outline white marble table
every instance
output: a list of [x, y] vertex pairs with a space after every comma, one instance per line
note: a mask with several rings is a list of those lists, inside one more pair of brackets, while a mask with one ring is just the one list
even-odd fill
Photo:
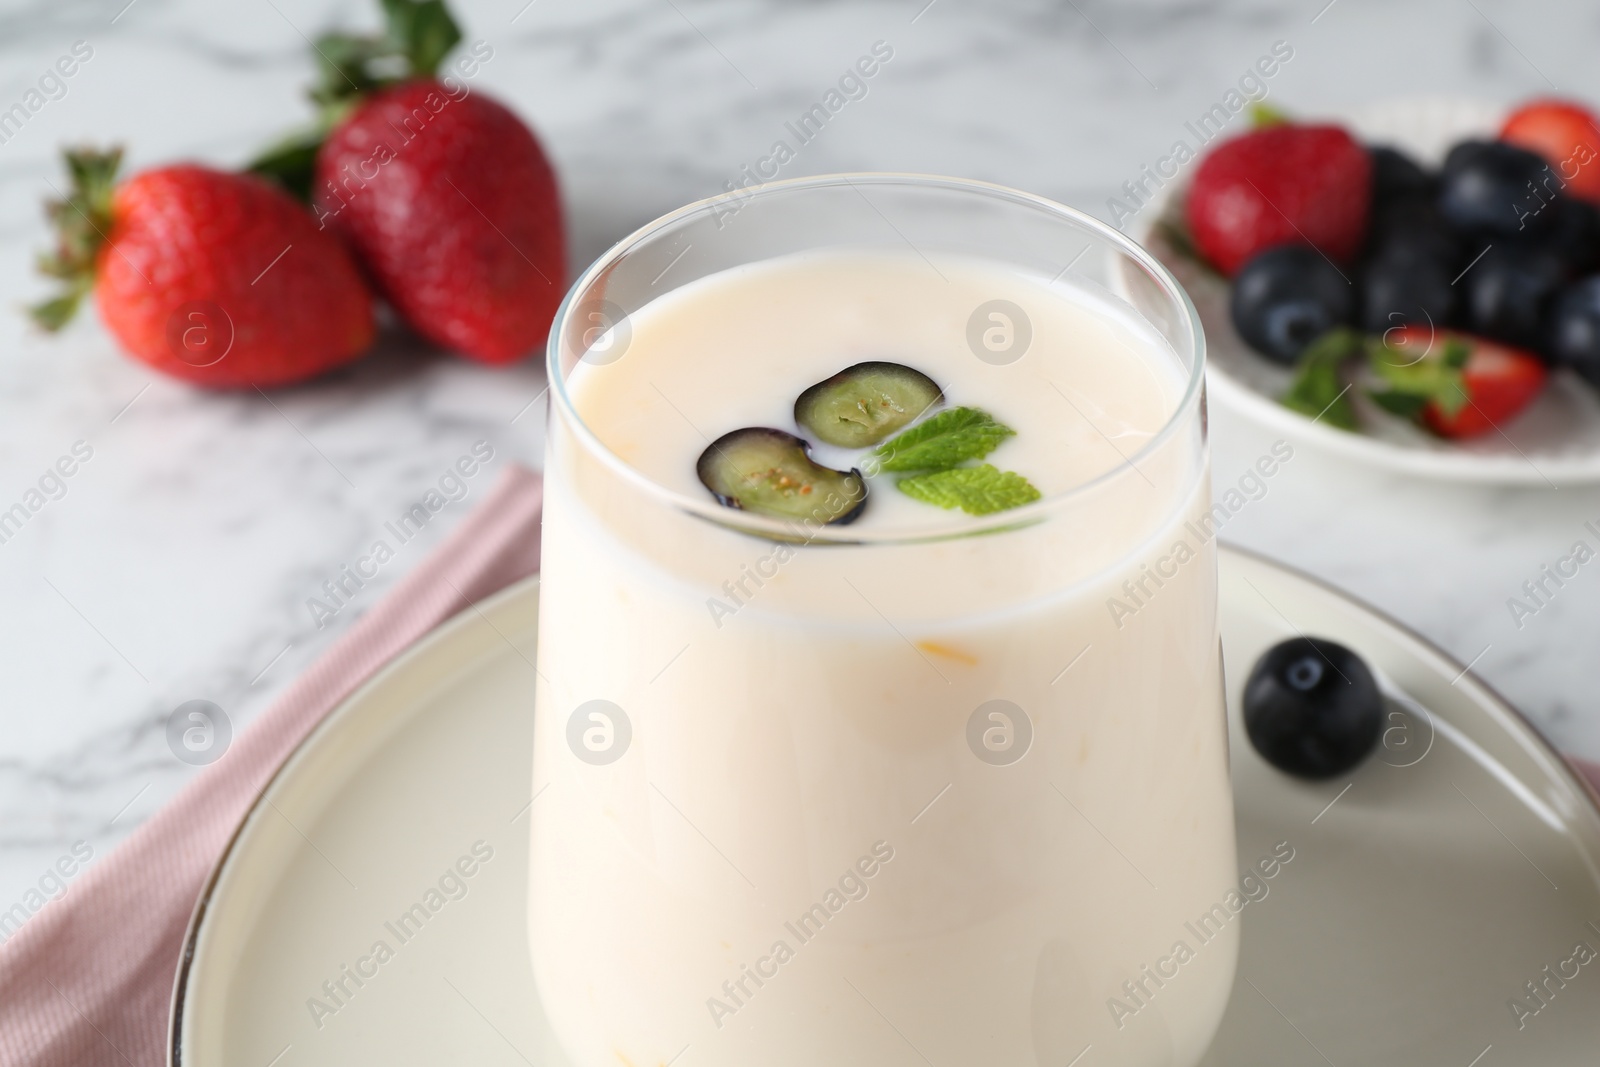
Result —
[[[12, 105], [75, 40], [89, 42], [94, 56], [0, 150], [0, 508], [10, 505], [79, 440], [94, 454], [0, 554], [0, 908], [9, 906], [79, 839], [101, 856], [194, 773], [167, 749], [167, 715], [187, 699], [214, 700], [240, 729], [480, 499], [493, 470], [481, 475], [344, 608], [319, 628], [305, 602], [478, 440], [492, 442], [495, 466], [541, 457], [543, 377], [535, 362], [496, 373], [394, 340], [368, 361], [329, 380], [272, 395], [207, 395], [150, 375], [120, 355], [92, 316], [58, 339], [33, 335], [11, 307], [40, 293], [30, 257], [46, 238], [37, 203], [60, 178], [54, 153], [63, 142], [126, 140], [134, 167], [185, 156], [231, 166], [302, 115], [300, 88], [312, 73], [302, 33], [376, 23], [368, 1], [31, 0], [0, 11], [0, 110]], [[511, 104], [539, 128], [564, 180], [576, 268], [636, 225], [680, 203], [717, 192], [879, 39], [894, 48], [893, 62], [783, 172], [786, 176], [861, 168], [945, 172], [1018, 185], [1106, 215], [1106, 196], [1159, 156], [1277, 40], [1295, 52], [1269, 84], [1274, 102], [1308, 112], [1394, 95], [1453, 92], [1509, 101], [1550, 87], [1600, 98], [1600, 24], [1585, 4], [1450, 0], [1396, 9], [1357, 0], [1227, 3], [920, 0], [845, 4], [768, 0], [461, 0], [466, 35], [495, 49], [475, 84]], [[1600, 670], [1600, 571], [1589, 567], [1519, 631], [1505, 601], [1600, 517], [1600, 490], [1484, 490], [1384, 477], [1302, 452], [1226, 530], [1227, 538], [1299, 566], [1376, 604], [1460, 656], [1570, 750], [1600, 758], [1600, 712], [1591, 699]], [[1234, 480], [1271, 443], [1251, 428], [1214, 419], [1218, 483]]]

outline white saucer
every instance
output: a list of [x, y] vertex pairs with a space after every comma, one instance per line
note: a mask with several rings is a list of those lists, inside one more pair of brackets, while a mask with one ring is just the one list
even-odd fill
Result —
[[[1360, 433], [1348, 433], [1285, 408], [1277, 400], [1289, 384], [1290, 372], [1251, 351], [1230, 324], [1227, 281], [1175, 250], [1155, 223], [1179, 209], [1186, 181], [1165, 186], [1134, 220], [1129, 232], [1168, 266], [1190, 294], [1201, 316], [1208, 343], [1208, 383], [1216, 414], [1237, 413], [1297, 445], [1304, 444], [1384, 468], [1430, 478], [1481, 483], [1566, 486], [1600, 481], [1600, 394], [1568, 371], [1558, 372], [1538, 399], [1501, 430], [1458, 444], [1443, 441], [1397, 418], [1371, 410]], [[1502, 121], [1503, 106], [1444, 97], [1386, 102], [1332, 117], [1366, 143], [1395, 145], [1436, 166], [1449, 146], [1464, 138], [1493, 136]]]
[[[1600, 951], [1600, 811], [1584, 785], [1513, 710], [1445, 655], [1385, 618], [1325, 587], [1258, 558], [1223, 550], [1220, 595], [1231, 704], [1260, 650], [1300, 631], [1352, 646], [1415, 702], [1394, 704], [1385, 744], [1351, 776], [1316, 785], [1290, 780], [1263, 763], [1233, 724], [1233, 770], [1242, 865], [1287, 842], [1295, 851], [1261, 900], [1246, 905], [1239, 979], [1208, 1065], [1487, 1067], [1594, 1063], [1600, 1055], [1600, 958], [1586, 965], [1520, 1028], [1507, 1002], [1570, 956], [1579, 940]], [[185, 1067], [472, 1063], [563, 1067], [536, 998], [527, 956], [524, 910], [537, 583], [529, 580], [458, 616], [395, 662], [332, 713], [284, 765], [238, 832], [195, 911], [174, 995], [171, 1058]], [[438, 909], [402, 941], [390, 927], [450, 870], [472, 870], [460, 899], [438, 898]], [[1090, 1048], [1079, 1067], [1115, 1063], [1115, 1049]], [[370, 951], [382, 939], [393, 954], [380, 963]], [[344, 967], [369, 972], [357, 986]], [[928, 1067], [908, 1051], [905, 1067]]]

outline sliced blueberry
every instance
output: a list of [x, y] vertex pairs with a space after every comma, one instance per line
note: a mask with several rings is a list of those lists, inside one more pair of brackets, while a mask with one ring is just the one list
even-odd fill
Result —
[[1252, 745], [1269, 763], [1286, 773], [1305, 778], [1325, 779], [1349, 771], [1363, 760], [1379, 740], [1383, 718], [1383, 700], [1372, 673], [1360, 657], [1343, 646], [1323, 638], [1295, 638], [1272, 647], [1259, 659], [1246, 683], [1243, 696], [1243, 719]]
[[1553, 306], [1547, 347], [1551, 357], [1557, 364], [1570, 367], [1591, 384], [1600, 387], [1600, 276], [1590, 276], [1571, 284], [1560, 293]]
[[1275, 362], [1292, 363], [1311, 342], [1332, 328], [1350, 323], [1353, 316], [1354, 295], [1349, 281], [1316, 249], [1303, 245], [1282, 245], [1263, 251], [1248, 261], [1234, 277], [1230, 300], [1231, 320], [1242, 338], [1255, 349]]
[[1360, 327], [1367, 332], [1380, 335], [1392, 327], [1410, 324], [1444, 326], [1450, 322], [1455, 310], [1456, 290], [1451, 284], [1452, 277], [1444, 266], [1432, 260], [1408, 258], [1402, 254], [1392, 253], [1367, 264], [1360, 278], [1361, 298]]
[[1472, 332], [1521, 347], [1543, 350], [1546, 333], [1545, 315], [1567, 276], [1565, 266], [1553, 253], [1538, 247], [1512, 243], [1493, 245], [1468, 271], [1457, 288], [1463, 288], [1464, 322]]
[[795, 422], [827, 444], [848, 447], [870, 447], [889, 437], [943, 401], [942, 390], [932, 379], [917, 370], [891, 362], [873, 361], [858, 363], [806, 389], [795, 402]]
[[1465, 142], [1452, 149], [1443, 168], [1438, 204], [1445, 220], [1463, 232], [1510, 236], [1543, 232], [1553, 225], [1556, 213], [1549, 208], [1552, 201], [1560, 199], [1561, 180], [1542, 158], [1531, 152], [1500, 142]]
[[1437, 179], [1409, 156], [1391, 146], [1376, 146], [1370, 149], [1373, 165], [1373, 200], [1377, 205], [1395, 198], [1419, 195], [1432, 196], [1436, 190]]
[[722, 436], [703, 452], [697, 464], [698, 477], [722, 505], [763, 515], [817, 525], [849, 523], [858, 517], [865, 505], [868, 490], [859, 469], [843, 472], [824, 467], [810, 459], [808, 442], [783, 430], [756, 427], [736, 430]]

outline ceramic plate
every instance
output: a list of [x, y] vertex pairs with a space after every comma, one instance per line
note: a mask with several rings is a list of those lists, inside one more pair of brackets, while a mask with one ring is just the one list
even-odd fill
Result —
[[[1160, 199], [1139, 212], [1129, 231], [1174, 271], [1193, 299], [1204, 323], [1208, 346], [1208, 386], [1219, 418], [1234, 412], [1290, 440], [1386, 468], [1431, 478], [1485, 483], [1566, 486], [1600, 481], [1600, 396], [1567, 370], [1557, 373], [1541, 396], [1516, 418], [1495, 432], [1460, 444], [1444, 442], [1399, 419], [1366, 408], [1362, 433], [1350, 433], [1310, 420], [1276, 402], [1289, 383], [1289, 371], [1253, 353], [1234, 331], [1228, 312], [1228, 290], [1224, 279], [1176, 251], [1155, 221], [1178, 214], [1184, 189], [1177, 182], [1162, 189]], [[1470, 136], [1493, 136], [1505, 112], [1499, 105], [1452, 99], [1417, 99], [1387, 103], [1333, 117], [1366, 143], [1395, 145], [1436, 166], [1450, 145]]]
[[[1232, 706], [1251, 663], [1266, 646], [1301, 632], [1327, 636], [1360, 650], [1395, 691], [1382, 747], [1352, 775], [1317, 785], [1287, 779], [1262, 763], [1234, 724], [1232, 745], [1241, 865], [1292, 848], [1265, 895], [1243, 907], [1243, 952], [1230, 1006], [1206, 1065], [1470, 1067], [1593, 1064], [1600, 1049], [1600, 960], [1576, 963], [1575, 946], [1600, 944], [1600, 817], [1587, 789], [1519, 716], [1455, 662], [1404, 629], [1334, 591], [1258, 558], [1226, 550], [1221, 555], [1221, 609]], [[340, 706], [286, 762], [237, 833], [194, 914], [174, 997], [170, 1057], [184, 1067], [287, 1067], [464, 1063], [564, 1067], [539, 1006], [527, 957], [524, 910], [538, 585], [530, 580], [463, 614], [414, 647]], [[1115, 1063], [1115, 1049], [1090, 1048], [1079, 1067]], [[912, 1055], [873, 1067], [929, 1067]], [[1542, 1001], [1530, 998], [1527, 982], [1542, 983]], [[437, 905], [425, 921], [401, 917]]]

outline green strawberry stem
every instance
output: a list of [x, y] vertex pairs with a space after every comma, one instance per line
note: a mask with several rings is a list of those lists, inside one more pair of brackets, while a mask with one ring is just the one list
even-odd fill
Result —
[[121, 146], [102, 151], [90, 148], [71, 149], [64, 152], [71, 190], [64, 200], [47, 201], [46, 212], [57, 235], [56, 248], [39, 256], [38, 265], [40, 272], [63, 283], [58, 294], [29, 308], [30, 315], [39, 326], [56, 332], [72, 319], [84, 296], [93, 289], [97, 259], [112, 226], [111, 205], [116, 176], [123, 154]]
[[328, 134], [354, 107], [362, 97], [374, 91], [412, 79], [434, 76], [445, 56], [461, 39], [461, 32], [443, 0], [381, 0], [387, 26], [381, 35], [323, 34], [312, 46], [320, 74], [308, 95], [318, 110], [312, 122], [271, 146], [247, 166], [246, 170], [277, 182], [302, 201], [309, 202], [317, 153]]
[[1456, 337], [1444, 340], [1437, 356], [1430, 351], [1420, 356], [1388, 345], [1382, 339], [1374, 338], [1368, 344], [1369, 366], [1384, 388], [1368, 390], [1368, 395], [1381, 406], [1394, 413], [1414, 419], [1431, 401], [1445, 417], [1454, 417], [1467, 402], [1467, 392], [1461, 372], [1471, 354], [1468, 346]]
[[1291, 124], [1293, 120], [1288, 113], [1264, 102], [1256, 102], [1249, 107], [1249, 116], [1252, 127], [1258, 129], [1271, 126]]
[[1358, 430], [1356, 411], [1349, 397], [1351, 384], [1344, 373], [1353, 360], [1364, 355], [1368, 381], [1376, 383], [1363, 390], [1378, 407], [1400, 417], [1416, 420], [1431, 403], [1446, 417], [1453, 417], [1468, 401], [1462, 370], [1471, 354], [1468, 346], [1456, 337], [1443, 340], [1435, 352], [1432, 343], [1423, 354], [1387, 344], [1382, 337], [1365, 337], [1353, 329], [1343, 327], [1328, 331], [1311, 344], [1297, 361], [1292, 383], [1280, 400], [1288, 408], [1347, 430]]
[[387, 20], [387, 41], [394, 51], [405, 56], [410, 66], [409, 78], [433, 76], [444, 58], [463, 37], [443, 0], [381, 0]]
[[1345, 430], [1357, 430], [1357, 417], [1343, 379], [1343, 368], [1348, 361], [1362, 352], [1364, 345], [1363, 337], [1355, 330], [1342, 327], [1329, 331], [1310, 344], [1297, 361], [1293, 381], [1280, 399], [1282, 404], [1315, 420], [1324, 419], [1330, 424]]

